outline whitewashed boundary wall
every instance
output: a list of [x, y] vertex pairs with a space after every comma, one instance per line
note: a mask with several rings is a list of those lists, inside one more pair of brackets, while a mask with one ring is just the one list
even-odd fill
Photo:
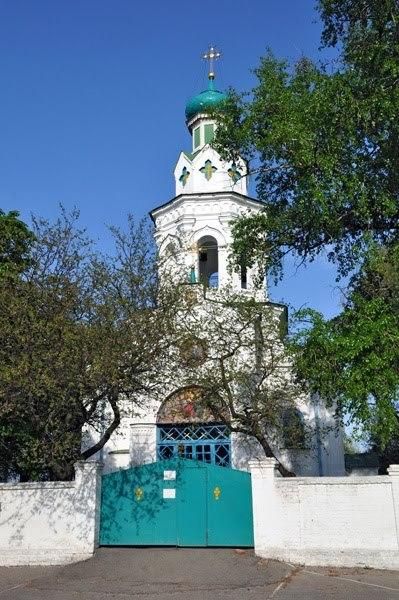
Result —
[[79, 462], [75, 464], [75, 480], [70, 482], [0, 483], [0, 565], [12, 566], [23, 565], [49, 565], [62, 564], [84, 560], [92, 556], [98, 543], [101, 487], [101, 464], [94, 462]]
[[275, 476], [275, 459], [264, 459], [260, 461], [251, 461], [254, 526], [255, 552], [259, 556], [308, 565], [383, 568], [399, 570], [399, 465], [391, 465], [388, 476], [373, 476], [353, 478], [341, 477], [325, 477], [283, 478]]

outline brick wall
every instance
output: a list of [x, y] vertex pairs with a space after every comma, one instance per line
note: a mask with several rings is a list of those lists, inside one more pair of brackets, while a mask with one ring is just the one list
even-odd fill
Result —
[[75, 481], [67, 482], [52, 482], [12, 483], [0, 484], [0, 565], [12, 566], [21, 565], [39, 565], [60, 564], [87, 559], [92, 556], [97, 545], [98, 537], [101, 482], [101, 468], [97, 462], [80, 462], [75, 465]]
[[344, 477], [312, 477], [287, 479], [275, 477], [275, 462], [272, 458], [251, 463], [254, 518], [255, 551], [258, 555], [307, 565], [364, 566], [378, 568], [399, 568], [399, 465], [390, 466], [390, 476], [376, 476], [352, 478]]

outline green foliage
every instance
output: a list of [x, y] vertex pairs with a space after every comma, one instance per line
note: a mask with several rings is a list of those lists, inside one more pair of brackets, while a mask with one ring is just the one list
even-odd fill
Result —
[[[342, 275], [356, 267], [371, 240], [386, 243], [396, 237], [399, 212], [398, 203], [399, 165], [398, 139], [399, 107], [399, 88], [397, 84], [399, 73], [399, 8], [395, 2], [320, 2], [320, 9], [326, 20], [324, 43], [335, 43], [338, 37], [343, 45], [341, 66], [332, 73], [306, 59], [301, 59], [293, 68], [268, 54], [255, 71], [258, 83], [249, 102], [235, 94], [231, 95], [225, 113], [221, 113], [217, 139], [217, 148], [233, 156], [239, 151], [250, 161], [256, 174], [258, 196], [265, 202], [265, 215], [244, 218], [236, 222], [234, 249], [236, 257], [247, 256], [249, 263], [268, 261], [269, 267], [278, 275], [284, 253], [291, 250], [302, 259], [311, 260], [328, 246], [328, 258], [337, 263]], [[373, 7], [379, 17], [362, 25], [363, 12], [356, 8], [360, 4]], [[350, 24], [345, 23], [345, 5], [352, 7]], [[338, 5], [339, 13], [335, 15], [334, 10]]]
[[347, 455], [354, 455], [358, 453], [358, 448], [356, 442], [356, 441], [353, 437], [346, 434], [345, 433], [343, 441], [344, 445], [344, 453]]
[[[399, 432], [396, 435], [392, 437], [386, 445], [382, 447], [380, 442], [378, 441], [372, 445], [373, 451], [378, 453], [379, 466], [379, 474], [387, 474], [387, 470], [390, 465], [399, 463]], [[399, 426], [396, 430], [399, 431]]]
[[[166, 351], [167, 305], [155, 312], [157, 286], [155, 257], [148, 226], [143, 223], [136, 225], [131, 218], [126, 232], [114, 229], [115, 251], [111, 256], [104, 257], [97, 253], [84, 231], [77, 227], [78, 212], [67, 214], [64, 210], [55, 224], [35, 218], [33, 224], [35, 238], [26, 267], [19, 277], [0, 280], [0, 479], [18, 475], [22, 480], [49, 479], [69, 479], [73, 473], [73, 463], [79, 458], [87, 458], [100, 450], [120, 423], [122, 410], [132, 411], [151, 384], [154, 389], [159, 379], [159, 363]], [[82, 448], [82, 428], [86, 433]]]
[[29, 259], [29, 254], [30, 248], [34, 240], [34, 236], [25, 223], [19, 219], [19, 213], [16, 211], [11, 211], [7, 213], [0, 209], [0, 278], [7, 276], [15, 276], [27, 266]]
[[399, 238], [399, 3], [394, 0], [319, 0], [317, 4], [324, 25], [322, 45], [336, 46], [340, 56], [333, 64], [319, 65], [303, 57], [294, 67], [268, 53], [255, 71], [257, 85], [249, 98], [232, 92], [219, 118], [216, 146], [228, 158], [235, 158], [239, 153], [250, 163], [250, 169], [256, 176], [258, 195], [266, 207], [260, 215], [242, 217], [234, 223], [233, 264], [237, 267], [244, 260], [250, 266], [257, 265], [262, 280], [265, 267], [277, 278], [282, 276], [282, 259], [289, 252], [302, 262], [310, 262], [321, 253], [336, 265], [339, 277], [357, 273], [347, 292], [348, 300], [341, 316], [330, 323], [315, 313], [309, 312], [310, 326], [303, 334], [298, 368], [302, 376], [307, 375], [312, 390], [319, 390], [332, 401], [339, 399], [339, 409], [376, 434], [384, 445], [394, 432], [397, 391], [397, 345], [398, 307], [393, 298], [398, 287], [392, 281], [397, 269], [395, 254]]
[[361, 428], [365, 435], [374, 439], [383, 447], [398, 433], [399, 383], [399, 246], [395, 246], [389, 253], [386, 249], [376, 251], [371, 255], [361, 271], [352, 282], [344, 309], [338, 317], [329, 321], [314, 311], [302, 311], [298, 316], [308, 320], [308, 327], [298, 333], [293, 339], [297, 349], [297, 368], [301, 377], [307, 381], [311, 390], [319, 393], [332, 403], [337, 403], [341, 413], [347, 415], [355, 427]]
[[399, 322], [384, 307], [384, 303], [379, 299], [368, 301], [357, 299], [353, 308], [346, 309], [336, 321], [325, 321], [320, 314], [309, 311], [301, 315], [310, 319], [311, 328], [304, 330], [298, 343], [302, 351], [297, 358], [297, 367], [302, 376], [306, 378], [312, 391], [317, 392], [332, 403], [338, 402], [340, 412], [349, 415], [351, 420], [365, 431], [373, 433], [384, 444], [397, 432], [398, 386], [399, 382], [398, 363]]

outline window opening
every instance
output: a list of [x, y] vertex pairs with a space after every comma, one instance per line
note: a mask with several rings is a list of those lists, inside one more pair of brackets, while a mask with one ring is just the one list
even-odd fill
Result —
[[203, 167], [199, 169], [201, 173], [205, 176], [206, 180], [209, 181], [217, 170], [217, 169], [212, 163], [210, 159], [206, 160]]
[[157, 454], [158, 460], [162, 460], [180, 456], [183, 458], [192, 459], [220, 466], [230, 467], [231, 461], [231, 449], [230, 432], [226, 425], [219, 423], [206, 424], [162, 425], [157, 427]]
[[246, 266], [242, 264], [240, 269], [241, 281], [241, 288], [243, 289], [247, 289], [247, 268]]
[[182, 170], [182, 172], [179, 178], [179, 181], [182, 183], [183, 187], [185, 186], [190, 175], [190, 173], [187, 169], [185, 165]]
[[211, 236], [205, 236], [199, 240], [198, 245], [199, 278], [201, 283], [202, 283], [207, 287], [218, 287], [218, 245], [216, 239]]
[[242, 175], [240, 171], [238, 169], [236, 164], [234, 162], [231, 167], [228, 170], [228, 174], [232, 180], [234, 184], [238, 182]]
[[200, 127], [198, 127], [194, 129], [194, 148], [198, 148], [200, 145]]
[[214, 125], [212, 124], [205, 124], [204, 129], [204, 140], [205, 144], [209, 144], [212, 142], [214, 135]]

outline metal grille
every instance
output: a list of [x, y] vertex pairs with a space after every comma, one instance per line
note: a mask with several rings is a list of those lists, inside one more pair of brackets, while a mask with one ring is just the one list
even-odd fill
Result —
[[158, 427], [158, 440], [157, 449], [158, 459], [162, 460], [178, 456], [189, 459], [193, 459], [220, 466], [230, 466], [231, 461], [230, 457], [231, 453], [230, 435], [227, 426], [220, 424], [204, 425], [190, 424], [188, 425], [166, 425]]

